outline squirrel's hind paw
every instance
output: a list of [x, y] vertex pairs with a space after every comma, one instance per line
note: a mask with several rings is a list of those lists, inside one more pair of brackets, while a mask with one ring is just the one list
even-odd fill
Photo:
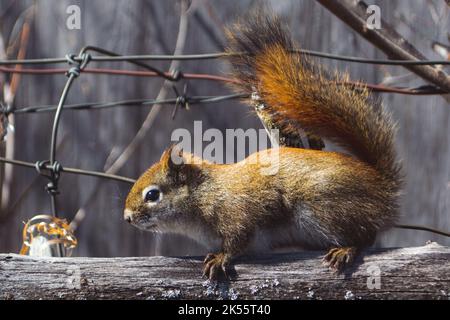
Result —
[[228, 280], [231, 276], [230, 272], [232, 271], [231, 264], [231, 259], [230, 255], [224, 253], [220, 253], [216, 254], [209, 253], [204, 260], [203, 277], [205, 277], [212, 281], [223, 280]]
[[338, 247], [330, 249], [328, 253], [324, 256], [323, 260], [323, 264], [327, 266], [336, 273], [341, 273], [346, 267], [351, 265], [358, 254], [358, 249], [355, 247]]

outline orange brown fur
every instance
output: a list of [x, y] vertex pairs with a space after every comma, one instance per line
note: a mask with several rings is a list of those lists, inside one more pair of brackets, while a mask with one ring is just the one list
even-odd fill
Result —
[[[258, 251], [287, 246], [299, 246], [309, 249], [328, 249], [337, 247], [343, 250], [333, 250], [328, 256], [330, 263], [350, 262], [358, 249], [372, 244], [378, 231], [392, 226], [397, 216], [397, 200], [400, 184], [399, 167], [396, 163], [393, 142], [394, 126], [379, 104], [372, 103], [367, 90], [358, 91], [336, 84], [348, 76], [330, 76], [322, 68], [303, 58], [289, 53], [292, 46], [287, 33], [276, 18], [260, 14], [228, 31], [230, 50], [236, 52], [246, 51], [251, 54], [232, 57], [233, 75], [243, 83], [236, 91], [257, 92], [266, 107], [267, 114], [283, 128], [295, 128], [285, 125], [285, 121], [297, 123], [308, 132], [333, 141], [350, 150], [357, 158], [339, 153], [284, 147], [280, 148], [278, 154], [272, 150], [261, 151], [236, 164], [218, 165], [203, 161], [192, 162], [192, 154], [179, 153], [187, 161], [177, 166], [170, 155], [177, 149], [170, 148], [163, 155], [160, 161], [141, 176], [130, 192], [126, 202], [126, 214], [136, 226], [157, 231], [181, 233], [196, 239], [217, 254], [207, 256], [205, 272], [212, 279], [222, 270], [226, 268], [233, 257], [252, 250]], [[152, 185], [157, 185], [164, 196], [160, 202], [150, 205], [143, 200], [143, 190]], [[268, 162], [279, 163], [276, 175], [262, 175], [263, 164]]]

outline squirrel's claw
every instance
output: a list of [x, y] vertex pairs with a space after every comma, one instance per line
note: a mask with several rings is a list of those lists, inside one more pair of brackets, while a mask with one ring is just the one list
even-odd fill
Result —
[[215, 254], [211, 253], [208, 253], [203, 262], [204, 264], [208, 264], [207, 263], [215, 258]]
[[330, 249], [328, 253], [324, 256], [323, 260], [323, 264], [327, 266], [331, 269], [336, 273], [340, 273], [348, 266], [352, 264], [357, 254], [357, 248], [353, 247], [339, 247]]
[[228, 270], [230, 266], [230, 257], [226, 254], [222, 253], [214, 254], [210, 253], [205, 257], [204, 262], [203, 277], [205, 277], [212, 281], [215, 281], [223, 279], [228, 280], [229, 276]]

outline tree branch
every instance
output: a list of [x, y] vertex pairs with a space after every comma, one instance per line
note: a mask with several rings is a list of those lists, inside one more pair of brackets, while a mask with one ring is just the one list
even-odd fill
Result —
[[[385, 53], [390, 59], [409, 60], [426, 60], [426, 57], [419, 52], [416, 48], [395, 31], [395, 29], [385, 21], [381, 20], [382, 29], [368, 29], [366, 24], [367, 16], [366, 10], [367, 6], [363, 1], [347, 0], [334, 1], [332, 0], [316, 0], [322, 5], [370, 42]], [[431, 66], [406, 66], [407, 69], [433, 84], [450, 93], [450, 77], [443, 71]]]

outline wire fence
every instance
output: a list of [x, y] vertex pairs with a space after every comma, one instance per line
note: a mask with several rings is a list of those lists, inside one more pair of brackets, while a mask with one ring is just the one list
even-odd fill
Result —
[[[227, 100], [248, 98], [248, 94], [231, 94], [219, 96], [188, 96], [185, 89], [181, 95], [174, 86], [175, 98], [165, 99], [135, 99], [110, 102], [98, 102], [71, 104], [64, 104], [73, 83], [82, 73], [105, 74], [111, 74], [129, 76], [144, 76], [159, 77], [174, 83], [182, 79], [230, 82], [236, 82], [236, 80], [217, 75], [184, 73], [178, 70], [170, 73], [162, 71], [150, 65], [144, 61], [171, 60], [199, 60], [225, 58], [235, 55], [241, 55], [246, 53], [221, 53], [178, 55], [121, 55], [98, 47], [88, 46], [81, 49], [78, 55], [69, 54], [62, 58], [25, 59], [15, 60], [0, 60], [0, 72], [9, 73], [17, 73], [41, 75], [46, 74], [67, 74], [67, 80], [57, 105], [37, 106], [32, 106], [17, 108], [11, 105], [1, 105], [0, 111], [4, 118], [3, 129], [7, 128], [8, 114], [21, 114], [55, 112], [50, 140], [50, 147], [49, 160], [41, 161], [34, 163], [0, 157], [0, 162], [34, 169], [49, 180], [46, 187], [51, 200], [51, 211], [53, 216], [57, 217], [56, 197], [59, 193], [58, 184], [61, 173], [84, 175], [114, 180], [131, 184], [136, 181], [131, 178], [107, 173], [76, 168], [63, 167], [57, 160], [56, 145], [62, 112], [64, 110], [84, 110], [103, 109], [121, 106], [149, 106], [157, 104], [175, 105], [173, 117], [178, 107], [186, 107], [190, 104], [206, 104], [219, 102]], [[296, 50], [292, 53], [316, 57], [358, 63], [363, 63], [404, 66], [417, 65], [450, 65], [450, 61], [442, 60], [423, 61], [413, 60], [378, 60], [338, 55], [308, 50]], [[444, 94], [449, 93], [431, 84], [413, 88], [394, 87], [356, 82], [346, 82], [341, 85], [350, 85], [355, 88], [364, 87], [374, 91], [392, 93], [417, 95]], [[118, 61], [127, 62], [146, 69], [146, 71], [140, 71], [117, 69], [90, 69], [86, 66], [93, 61], [100, 62], [111, 62]], [[56, 68], [38, 69], [11, 68], [3, 66], [60, 64], [59, 63], [69, 64], [69, 69]], [[441, 235], [450, 236], [450, 233], [426, 227], [406, 225], [397, 225], [397, 227], [433, 232]], [[88, 52], [96, 52], [102, 55], [92, 55]]]

